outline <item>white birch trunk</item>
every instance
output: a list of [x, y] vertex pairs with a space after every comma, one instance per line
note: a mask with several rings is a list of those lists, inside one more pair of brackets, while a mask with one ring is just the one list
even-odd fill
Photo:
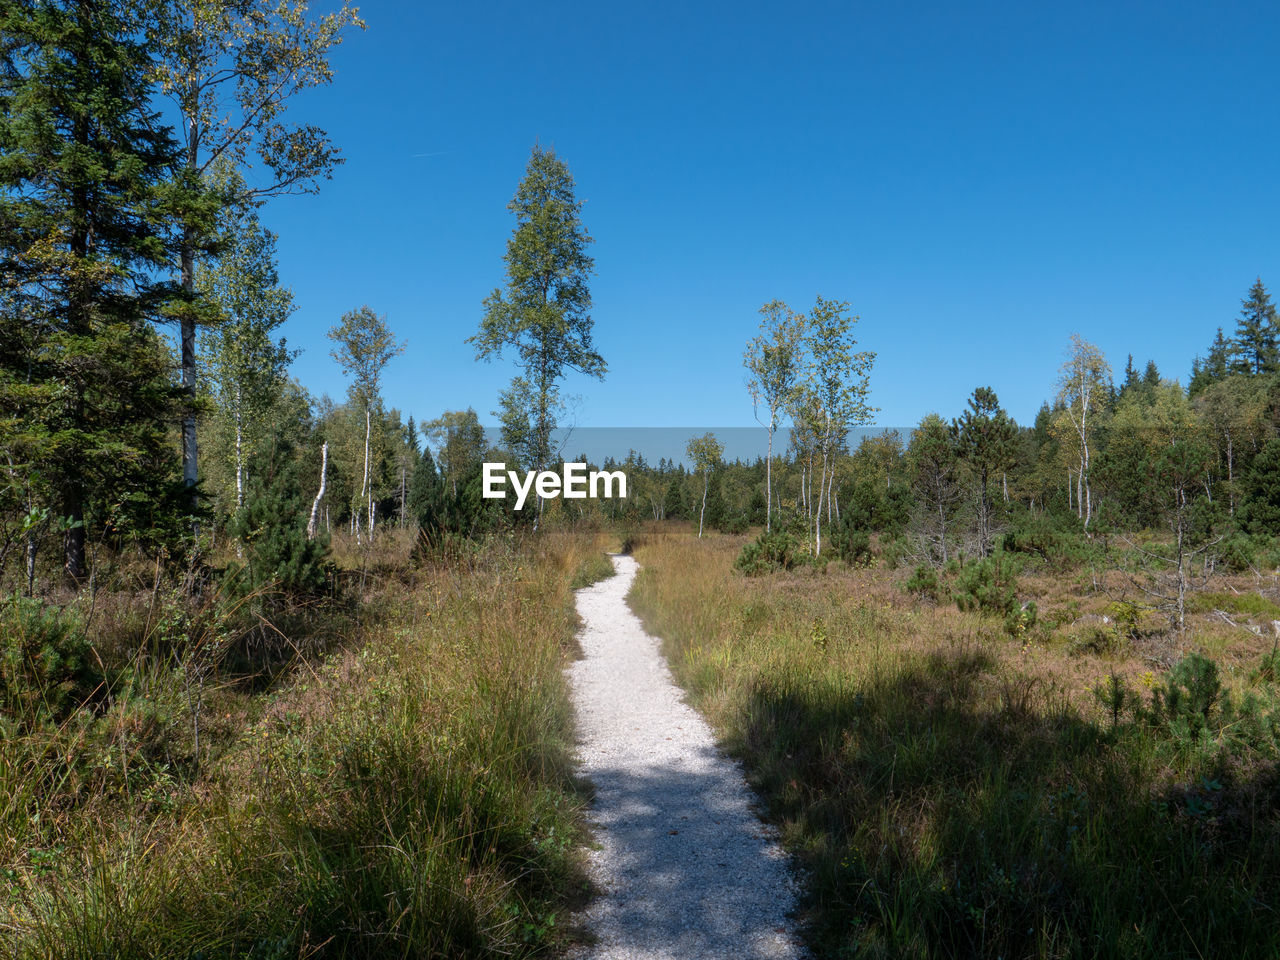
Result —
[[[322, 469], [319, 488], [311, 509], [307, 529], [308, 540], [314, 539], [316, 532], [318, 510], [325, 494], [327, 479], [327, 458], [328, 444], [326, 440], [322, 445]], [[326, 529], [328, 515], [326, 506]]]

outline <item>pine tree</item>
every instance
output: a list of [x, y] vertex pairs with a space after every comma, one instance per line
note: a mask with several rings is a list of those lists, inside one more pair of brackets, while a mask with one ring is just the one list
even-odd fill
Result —
[[165, 352], [148, 324], [172, 298], [173, 286], [156, 280], [169, 264], [172, 247], [165, 221], [177, 208], [210, 210], [198, 191], [188, 183], [169, 179], [179, 154], [169, 131], [146, 104], [149, 51], [136, 40], [139, 30], [119, 5], [97, 0], [66, 0], [36, 4], [1, 0], [0, 99], [0, 322], [7, 330], [0, 374], [0, 444], [25, 469], [27, 503], [46, 501], [67, 520], [64, 565], [73, 581], [85, 575], [86, 521], [153, 490], [167, 473], [158, 449], [173, 396], [167, 385]]
[[429, 450], [424, 449], [413, 471], [408, 493], [407, 504], [408, 512], [423, 530], [433, 526], [438, 522], [446, 489]]
[[1209, 348], [1207, 357], [1202, 361], [1198, 357], [1193, 363], [1192, 373], [1188, 389], [1189, 396], [1194, 397], [1212, 385], [1226, 379], [1231, 371], [1231, 360], [1232, 344], [1224, 336], [1222, 327], [1218, 327], [1215, 339]]
[[1262, 281], [1258, 278], [1243, 301], [1235, 337], [1232, 342], [1233, 352], [1233, 368], [1238, 372], [1255, 375], [1280, 370], [1280, 329], [1278, 329], [1276, 309]]
[[1280, 438], [1273, 438], [1267, 441], [1255, 458], [1251, 468], [1245, 479], [1244, 492], [1241, 505], [1242, 525], [1252, 533], [1267, 536], [1280, 536]]
[[328, 534], [321, 529], [313, 539], [307, 536], [304, 494], [301, 479], [301, 468], [293, 442], [277, 431], [254, 452], [255, 469], [250, 478], [244, 504], [228, 525], [228, 532], [242, 543], [245, 553], [242, 588], [277, 590], [294, 597], [318, 594], [324, 590], [327, 580]]
[[957, 454], [970, 465], [974, 475], [974, 493], [980, 555], [985, 556], [991, 551], [993, 504], [991, 496], [991, 481], [1012, 462], [1016, 426], [1000, 406], [996, 393], [990, 387], [980, 387], [975, 390], [968, 402], [968, 409], [953, 424]]

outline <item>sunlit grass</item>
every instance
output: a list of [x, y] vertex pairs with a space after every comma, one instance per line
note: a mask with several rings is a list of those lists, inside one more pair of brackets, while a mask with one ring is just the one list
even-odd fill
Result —
[[[909, 571], [808, 571], [746, 579], [730, 570], [742, 539], [650, 536], [636, 548], [641, 570], [632, 601], [651, 629], [663, 637], [675, 672], [746, 767], [809, 876], [808, 928], [820, 955], [938, 957], [1274, 957], [1280, 950], [1280, 781], [1273, 747], [1241, 752], [1188, 750], [1131, 715], [1114, 730], [1093, 689], [1111, 670], [1122, 669], [1144, 700], [1165, 675], [1139, 644], [1104, 657], [1074, 649], [1053, 630], [1011, 639], [998, 621], [962, 613], [951, 603], [919, 604], [899, 588]], [[1074, 599], [1060, 583], [1045, 591], [1050, 610]], [[1237, 693], [1251, 686], [1242, 669], [1226, 678]], [[1107, 602], [1077, 591], [1085, 609]], [[1241, 642], [1255, 650], [1258, 638], [1243, 633]]]
[[[584, 890], [578, 855], [581, 801], [571, 768], [572, 716], [562, 669], [575, 648], [571, 580], [605, 545], [592, 537], [551, 534], [525, 544], [494, 544], [468, 569], [410, 568], [394, 545], [372, 551], [345, 548], [344, 566], [365, 574], [364, 603], [325, 658], [303, 658], [264, 692], [227, 686], [210, 702], [223, 742], [198, 773], [165, 760], [167, 729], [175, 761], [184, 751], [178, 677], [159, 678], [115, 706], [120, 720], [104, 727], [88, 705], [54, 728], [0, 741], [0, 869], [5, 879], [0, 907], [0, 956], [22, 958], [508, 956], [538, 953], [564, 939], [565, 907]], [[177, 714], [173, 730], [156, 720], [154, 750], [138, 748], [152, 714]]]

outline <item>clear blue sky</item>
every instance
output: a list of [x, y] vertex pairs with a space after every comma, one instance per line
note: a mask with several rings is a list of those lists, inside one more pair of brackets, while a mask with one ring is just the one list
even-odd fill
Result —
[[514, 222], [506, 208], [534, 142], [553, 147], [573, 170], [594, 246], [595, 339], [610, 368], [604, 383], [572, 378], [583, 426], [727, 426], [753, 423], [740, 358], [762, 302], [776, 297], [805, 309], [817, 294], [852, 302], [861, 344], [879, 353], [871, 384], [880, 425], [910, 425], [930, 410], [956, 416], [973, 387], [990, 384], [1013, 415], [1026, 423], [1050, 392], [1071, 331], [1099, 344], [1119, 372], [1129, 351], [1181, 380], [1221, 323], [1229, 330], [1254, 276], [1280, 287], [1280, 136], [1277, 129], [1279, 10], [1273, 3], [1105, 2], [1043, 3], [423, 3], [361, 3], [368, 30], [351, 35], [335, 56], [336, 81], [299, 102], [293, 116], [326, 127], [348, 160], [318, 196], [274, 200], [262, 217], [280, 236], [280, 269], [300, 307], [285, 329], [292, 345], [305, 349], [293, 371], [314, 393], [345, 391], [323, 334], [344, 310], [368, 302], [409, 344], [385, 376], [387, 402], [422, 419], [471, 404], [486, 422], [514, 367], [479, 363], [463, 340], [476, 330], [483, 298], [503, 280], [501, 257]]

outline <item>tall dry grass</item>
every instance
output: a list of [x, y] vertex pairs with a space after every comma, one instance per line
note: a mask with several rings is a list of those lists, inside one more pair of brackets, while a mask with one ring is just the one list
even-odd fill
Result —
[[[899, 587], [908, 571], [802, 571], [747, 580], [730, 569], [742, 538], [644, 537], [635, 554], [643, 566], [631, 600], [651, 630], [662, 637], [675, 673], [746, 768], [807, 875], [806, 927], [819, 956], [916, 957], [1274, 957], [1280, 954], [1280, 786], [1273, 740], [1235, 749], [1230, 729], [1190, 745], [1172, 730], [1139, 720], [1144, 699], [1127, 704], [1113, 724], [1091, 689], [1105, 660], [1072, 657], [1050, 637], [1010, 639], [1000, 624], [946, 605], [918, 604]], [[1265, 694], [1263, 680], [1236, 680]]]
[[[0, 740], [0, 955], [19, 959], [120, 957], [479, 957], [532, 955], [563, 941], [564, 908], [584, 890], [578, 859], [581, 799], [570, 763], [571, 713], [562, 667], [573, 654], [576, 623], [569, 583], [602, 551], [595, 537], [551, 534], [525, 543], [493, 543], [463, 568], [407, 566], [407, 544], [338, 549], [365, 589], [324, 656], [300, 657], [268, 685], [215, 684], [206, 709], [222, 743], [197, 770], [165, 758], [166, 725], [184, 711], [181, 678], [138, 673], [127, 697], [119, 689], [104, 723], [102, 704], [87, 703], [51, 724]], [[137, 749], [145, 736], [158, 738], [153, 750]]]

